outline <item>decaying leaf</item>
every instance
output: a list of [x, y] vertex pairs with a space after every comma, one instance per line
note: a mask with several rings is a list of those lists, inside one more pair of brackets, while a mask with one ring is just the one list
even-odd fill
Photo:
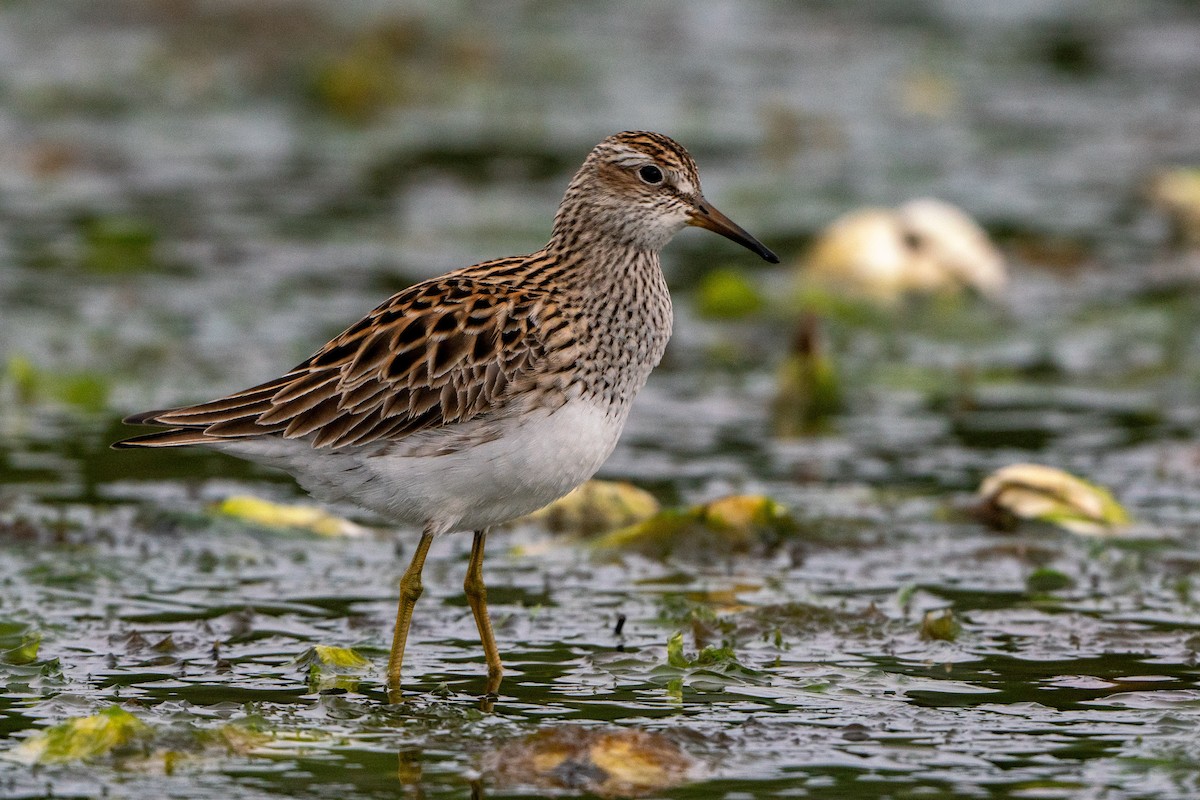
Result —
[[347, 672], [356, 672], [364, 670], [371, 666], [371, 662], [353, 649], [328, 645], [314, 645], [298, 658], [297, 662], [306, 666], [318, 665], [325, 669]]
[[785, 508], [767, 497], [754, 495], [734, 495], [689, 508], [665, 510], [640, 523], [611, 532], [596, 541], [595, 546], [600, 549], [638, 552], [656, 558], [678, 555], [704, 560], [717, 560], [731, 554], [768, 551], [796, 532], [798, 526]]
[[279, 504], [251, 496], [238, 495], [227, 498], [216, 506], [216, 512], [253, 525], [275, 529], [302, 529], [325, 536], [361, 536], [369, 532], [365, 527], [332, 515], [317, 506]]
[[1200, 167], [1180, 167], [1172, 169], [1164, 170], [1155, 175], [1149, 186], [1149, 194], [1153, 203], [1164, 210], [1168, 216], [1177, 242], [1189, 247], [1200, 247]]
[[923, 640], [944, 641], [954, 641], [961, 632], [961, 625], [951, 609], [945, 609], [941, 611], [929, 611], [924, 614], [920, 626], [920, 635]]
[[201, 758], [227, 755], [246, 756], [271, 742], [272, 736], [245, 722], [229, 722], [214, 728], [201, 728], [190, 725], [161, 728], [149, 725], [118, 706], [112, 706], [94, 715], [68, 719], [29, 738], [16, 747], [1, 754], [5, 758], [27, 764], [57, 764], [87, 761], [111, 756], [117, 759], [121, 769], [142, 772], [164, 772], [169, 774], [183, 763], [189, 763]]
[[1007, 280], [1003, 258], [979, 225], [960, 209], [939, 200], [918, 198], [895, 209], [869, 208], [851, 212], [834, 221], [817, 240], [805, 263], [805, 275], [812, 280], [889, 306], [909, 295], [956, 293], [968, 288], [990, 298], [1000, 294]]
[[598, 480], [591, 480], [578, 487], [567, 495], [526, 517], [525, 520], [542, 524], [550, 531], [591, 536], [638, 523], [651, 517], [660, 510], [660, 505], [654, 496], [630, 483]]
[[371, 662], [353, 649], [327, 645], [314, 645], [299, 656], [294, 663], [301, 667], [307, 667], [309, 687], [314, 692], [338, 689], [349, 691], [356, 690], [360, 681], [359, 676], [371, 666]]
[[1033, 464], [1014, 464], [996, 471], [984, 480], [979, 490], [982, 499], [981, 512], [985, 520], [1001, 528], [1013, 528], [1018, 520], [1035, 520], [1056, 525], [1074, 533], [1085, 535], [1109, 535], [1117, 533], [1130, 523], [1129, 515], [1107, 490], [1056, 468]]
[[637, 797], [661, 791], [695, 778], [698, 764], [675, 743], [660, 734], [634, 729], [592, 729], [571, 725], [563, 725], [544, 730], [505, 745], [484, 757], [484, 775], [499, 788], [521, 787], [589, 793], [605, 797]]
[[28, 764], [52, 764], [87, 760], [104, 756], [135, 744], [147, 736], [151, 729], [136, 717], [118, 706], [113, 706], [94, 715], [69, 719], [31, 737], [9, 752], [10, 758]]

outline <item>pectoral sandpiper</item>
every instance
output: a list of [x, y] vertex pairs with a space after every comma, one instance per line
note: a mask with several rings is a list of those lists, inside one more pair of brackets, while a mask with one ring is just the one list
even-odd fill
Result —
[[133, 415], [125, 421], [169, 428], [115, 443], [118, 448], [204, 445], [289, 472], [319, 500], [349, 500], [388, 519], [424, 528], [414, 555], [400, 582], [400, 599], [387, 675], [388, 700], [399, 702], [402, 660], [414, 605], [422, 591], [421, 571], [433, 537], [453, 531], [475, 531], [464, 587], [481, 638], [488, 669], [486, 700], [499, 690], [502, 667], [488, 615], [481, 569], [487, 528], [542, 508], [592, 476], [613, 450], [635, 396], [663, 355], [672, 327], [672, 307], [658, 252], [686, 224], [717, 232], [775, 264], [778, 257], [705, 200], [694, 161], [684, 148], [664, 135], [637, 131], [613, 135], [596, 145], [572, 180], [556, 215], [549, 244], [533, 254], [484, 262], [415, 285], [393, 296], [282, 377], [211, 402]]

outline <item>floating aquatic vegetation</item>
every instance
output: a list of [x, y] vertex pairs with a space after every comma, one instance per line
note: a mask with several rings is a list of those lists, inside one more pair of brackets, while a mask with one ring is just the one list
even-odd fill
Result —
[[122, 750], [131, 750], [144, 743], [151, 731], [150, 727], [120, 706], [112, 706], [94, 715], [69, 719], [27, 739], [7, 754], [10, 758], [29, 764], [50, 764], [89, 760], [109, 755]]
[[739, 661], [734, 647], [730, 641], [724, 641], [720, 644], [696, 644], [697, 652], [693, 656], [684, 650], [684, 634], [677, 631], [669, 637], [666, 646], [666, 663], [654, 670], [654, 676], [660, 682], [674, 702], [682, 703], [686, 689], [700, 692], [719, 691], [732, 686], [760, 685], [770, 680], [762, 670], [750, 667]]
[[259, 730], [255, 724], [246, 721], [226, 723], [214, 728], [199, 728], [191, 725], [163, 727], [148, 724], [120, 706], [113, 705], [90, 716], [71, 718], [35, 734], [0, 756], [29, 765], [66, 764], [108, 758], [118, 759], [121, 768], [152, 772], [160, 769], [170, 775], [181, 762], [215, 752], [230, 755], [248, 755], [271, 740], [272, 736]]
[[298, 657], [295, 662], [298, 666], [307, 668], [310, 692], [327, 692], [332, 690], [353, 691], [358, 688], [361, 674], [371, 667], [371, 661], [352, 649], [327, 645], [314, 645]]
[[90, 272], [108, 275], [113, 275], [145, 272], [157, 267], [155, 252], [158, 235], [150, 223], [143, 219], [128, 216], [103, 215], [83, 217], [78, 223], [82, 244], [82, 266]]
[[[717, 592], [697, 600], [695, 595], [668, 594], [660, 600], [658, 618], [661, 623], [687, 631], [701, 650], [708, 647], [710, 642], [719, 641], [724, 646], [738, 647], [744, 643], [769, 642], [780, 648], [785, 648], [789, 639], [808, 640], [817, 635], [829, 633], [841, 640], [874, 638], [901, 633], [900, 623], [890, 624], [888, 618], [873, 604], [862, 610], [847, 610], [798, 601], [758, 606], [736, 602], [736, 592]], [[756, 591], [760, 586], [741, 586], [742, 591]]]
[[252, 525], [273, 529], [291, 529], [304, 530], [324, 536], [362, 536], [368, 533], [368, 529], [347, 520], [335, 516], [316, 506], [299, 504], [295, 505], [279, 504], [247, 495], [236, 495], [226, 499], [215, 506], [216, 512]]
[[846, 214], [832, 223], [813, 246], [804, 263], [804, 279], [890, 306], [911, 294], [957, 294], [966, 289], [994, 299], [1004, 290], [1007, 280], [1003, 258], [979, 225], [960, 209], [939, 200], [919, 198], [894, 209], [868, 208]]
[[1200, 247], [1200, 167], [1179, 167], [1161, 171], [1151, 179], [1148, 193], [1153, 204], [1165, 212], [1172, 227], [1173, 237], [1178, 244], [1190, 247]]
[[920, 626], [920, 635], [922, 639], [934, 641], [955, 641], [961, 632], [961, 625], [950, 608], [938, 611], [929, 611], [924, 614]]
[[662, 508], [653, 495], [628, 482], [592, 480], [585, 483], [558, 500], [526, 517], [524, 521], [540, 523], [552, 532], [591, 536], [634, 524], [650, 518]]
[[901, 107], [909, 114], [936, 119], [944, 118], [958, 106], [961, 100], [961, 93], [956, 81], [956, 76], [946, 72], [937, 72], [926, 69], [918, 69], [904, 75], [901, 81], [899, 98]]
[[353, 649], [328, 645], [315, 645], [309, 649], [297, 659], [297, 663], [306, 666], [318, 666], [324, 669], [343, 671], [359, 672], [369, 667], [371, 662]]
[[314, 71], [309, 93], [317, 106], [326, 112], [349, 122], [361, 123], [373, 120], [389, 108], [404, 102], [412, 96], [415, 88], [412, 59], [426, 33], [420, 20], [415, 18], [385, 19], [363, 32], [362, 36], [343, 51], [318, 66]]
[[677, 632], [669, 638], [667, 645], [667, 662], [670, 666], [683, 669], [718, 666], [740, 666], [733, 648], [728, 646], [704, 646], [695, 657], [689, 657], [684, 652], [683, 636], [682, 632]]
[[7, 664], [20, 666], [32, 663], [37, 660], [42, 637], [39, 632], [27, 632], [22, 635], [19, 643], [12, 647], [0, 650], [0, 660]]
[[12, 354], [6, 362], [0, 385], [6, 387], [16, 401], [25, 405], [34, 405], [44, 403], [59, 403], [87, 412], [99, 412], [107, 407], [110, 385], [108, 377], [100, 372], [84, 371], [64, 371], [41, 368], [26, 357]]
[[712, 319], [739, 319], [749, 317], [760, 311], [764, 305], [764, 300], [755, 286], [738, 270], [729, 268], [713, 270], [702, 277], [696, 292], [697, 311], [703, 316]]
[[841, 410], [844, 404], [838, 375], [831, 359], [821, 345], [819, 318], [807, 313], [797, 327], [790, 352], [777, 372], [776, 393], [772, 402], [771, 416], [775, 435], [786, 438], [817, 432], [827, 424], [831, 416]]
[[982, 501], [976, 512], [988, 523], [1002, 529], [1013, 529], [1020, 520], [1033, 520], [1052, 524], [1081, 535], [1112, 535], [1131, 523], [1129, 516], [1108, 490], [1056, 468], [1034, 464], [1014, 464], [995, 471], [984, 480], [979, 490]]
[[732, 626], [734, 640], [774, 638], [777, 645], [782, 645], [784, 637], [805, 638], [824, 631], [833, 631], [839, 638], [880, 636], [889, 632], [889, 619], [873, 604], [861, 610], [844, 610], [811, 603], [793, 602], [754, 607], [721, 619]]
[[671, 740], [661, 734], [632, 728], [615, 729], [609, 728], [595, 729], [562, 724], [506, 744], [487, 754], [483, 760], [483, 773], [498, 788], [527, 788], [588, 793], [604, 797], [636, 797], [659, 792], [697, 778], [698, 763]]
[[718, 560], [734, 553], [767, 552], [798, 531], [798, 525], [785, 508], [767, 497], [751, 495], [734, 495], [684, 509], [667, 509], [640, 523], [617, 530], [601, 537], [595, 543], [595, 547], [602, 550], [630, 551], [657, 558], [675, 555], [706, 561]]
[[1075, 581], [1068, 575], [1056, 569], [1044, 566], [1033, 570], [1026, 579], [1026, 586], [1029, 592], [1036, 594], [1046, 594], [1073, 587]]
[[704, 647], [710, 639], [732, 633], [734, 626], [727, 616], [720, 616], [707, 596], [702, 602], [682, 594], [666, 594], [659, 600], [658, 620], [665, 625], [682, 628], [689, 631], [698, 647]]

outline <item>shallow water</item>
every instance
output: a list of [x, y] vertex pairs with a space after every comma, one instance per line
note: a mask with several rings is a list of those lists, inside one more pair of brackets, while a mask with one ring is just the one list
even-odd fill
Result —
[[[1200, 527], [1200, 299], [1196, 255], [1171, 249], [1166, 222], [1142, 196], [1152, 169], [1200, 156], [1200, 18], [1187, 3], [873, 3], [449, 4], [209, 5], [120, 1], [108, 4], [7, 2], [0, 12], [0, 275], [0, 333], [6, 364], [0, 394], [0, 652], [42, 637], [34, 658], [0, 662], [0, 749], [9, 750], [44, 727], [120, 704], [154, 729], [145, 750], [82, 763], [33, 767], [0, 759], [0, 795], [8, 797], [541, 796], [544, 786], [496, 781], [488, 755], [518, 737], [563, 724], [658, 731], [696, 762], [687, 782], [652, 797], [818, 797], [1189, 798], [1200, 792], [1196, 528]], [[792, 509], [801, 531], [773, 553], [606, 559], [527, 524], [492, 535], [485, 573], [507, 673], [494, 714], [478, 712], [483, 660], [460, 586], [470, 539], [449, 536], [434, 545], [406, 659], [407, 706], [386, 706], [381, 685], [398, 578], [416, 537], [412, 530], [341, 540], [255, 529], [210, 513], [212, 503], [241, 492], [293, 503], [303, 496], [287, 478], [213, 453], [113, 453], [122, 414], [244, 387], [294, 363], [397, 287], [478, 259], [539, 247], [569, 171], [601, 135], [639, 126], [674, 134], [697, 154], [709, 198], [786, 257], [770, 270], [716, 237], [686, 231], [664, 256], [677, 303], [677, 335], [601, 476], [631, 480], [674, 505], [761, 492]], [[816, 435], [788, 441], [771, 437], [767, 411], [796, 310], [785, 303], [803, 244], [841, 211], [931, 194], [962, 204], [1000, 240], [1014, 268], [1013, 286], [999, 308], [966, 302], [825, 324], [848, 404]], [[1129, 539], [1100, 542], [1037, 526], [996, 535], [962, 513], [983, 475], [1019, 460], [1054, 464], [1112, 488], [1136, 520]], [[753, 319], [718, 323], [700, 317], [692, 289], [714, 267], [736, 267], [775, 302]], [[323, 694], [298, 660], [314, 643], [356, 648], [373, 668]], [[737, 664], [671, 667], [666, 642], [681, 630], [688, 655], [709, 644], [733, 646]], [[265, 735], [255, 748], [211, 747], [200, 736], [232, 721]], [[924, 613], [951, 609], [963, 630], [953, 642], [921, 638]], [[321, 80], [361, 76], [335, 93]]]

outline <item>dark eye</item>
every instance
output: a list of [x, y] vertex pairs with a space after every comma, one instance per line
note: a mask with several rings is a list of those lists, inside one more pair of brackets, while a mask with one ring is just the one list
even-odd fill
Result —
[[647, 184], [656, 185], [661, 183], [664, 177], [662, 172], [656, 165], [645, 165], [639, 168], [638, 173], [639, 177]]

